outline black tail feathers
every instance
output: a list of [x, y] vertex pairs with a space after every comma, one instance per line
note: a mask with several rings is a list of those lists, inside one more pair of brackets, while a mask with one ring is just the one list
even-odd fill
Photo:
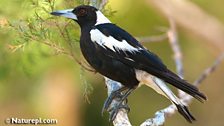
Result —
[[196, 120], [193, 116], [189, 111], [187, 107], [183, 105], [175, 104], [179, 113], [189, 122], [192, 123], [193, 121], [197, 121]]
[[173, 72], [168, 70], [164, 76], [161, 78], [168, 83], [169, 83], [179, 89], [187, 93], [195, 98], [201, 102], [204, 102], [202, 101], [207, 100], [206, 96], [202, 93], [200, 92], [198, 88], [193, 85], [190, 84], [186, 81], [182, 79], [174, 73]]

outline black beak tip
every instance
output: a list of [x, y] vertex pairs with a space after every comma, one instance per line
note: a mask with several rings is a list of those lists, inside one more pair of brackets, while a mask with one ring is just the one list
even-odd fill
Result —
[[57, 12], [53, 11], [55, 12], [51, 12], [50, 14], [56, 16], [60, 16], [62, 14]]

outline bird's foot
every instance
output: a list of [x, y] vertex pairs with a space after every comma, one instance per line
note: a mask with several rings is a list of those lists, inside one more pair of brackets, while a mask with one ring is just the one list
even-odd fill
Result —
[[[126, 110], [128, 113], [130, 110], [130, 109], [127, 104], [128, 101], [127, 98], [130, 94], [135, 88], [131, 88], [133, 89], [129, 89], [125, 92], [123, 93], [125, 94], [120, 93], [124, 90], [120, 91], [122, 90], [120, 89], [112, 93], [111, 94], [107, 99], [102, 110], [102, 115], [104, 111], [107, 110], [110, 114], [110, 119], [109, 117], [110, 122], [114, 120], [118, 113], [121, 108]], [[111, 102], [114, 100], [116, 99], [114, 98], [117, 98], [115, 102]]]
[[[123, 94], [122, 96], [121, 92], [115, 92], [117, 91], [113, 92], [112, 92], [110, 96], [108, 97], [104, 103], [102, 110], [102, 116], [105, 110], [106, 111], [110, 111], [109, 108], [111, 104], [114, 99], [117, 99], [119, 102], [119, 104], [121, 99], [122, 100]], [[121, 101], [122, 102], [124, 101]]]
[[110, 110], [109, 122], [115, 121], [113, 120], [115, 119], [117, 115], [120, 110], [121, 109], [125, 109], [127, 112], [127, 114], [130, 110], [129, 106], [126, 104], [121, 103], [123, 102], [119, 102], [117, 105]]

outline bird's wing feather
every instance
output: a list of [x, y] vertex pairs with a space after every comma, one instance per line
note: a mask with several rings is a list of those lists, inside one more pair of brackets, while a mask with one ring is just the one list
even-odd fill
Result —
[[166, 67], [163, 63], [159, 58], [159, 57], [145, 49], [134, 37], [122, 29], [115, 25], [110, 23], [105, 23], [107, 24], [102, 24], [95, 26], [95, 28], [90, 32], [92, 41], [96, 42], [96, 44], [97, 44], [105, 49], [108, 49], [105, 52], [106, 55], [109, 55], [115, 58], [130, 60], [139, 63], [143, 63], [155, 68], [156, 69], [166, 70]]

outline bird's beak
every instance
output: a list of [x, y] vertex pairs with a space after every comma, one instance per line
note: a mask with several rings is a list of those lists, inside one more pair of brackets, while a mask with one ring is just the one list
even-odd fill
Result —
[[61, 16], [72, 19], [77, 20], [77, 16], [72, 12], [74, 10], [72, 9], [68, 9], [66, 10], [62, 10], [51, 12], [51, 14], [57, 16]]

